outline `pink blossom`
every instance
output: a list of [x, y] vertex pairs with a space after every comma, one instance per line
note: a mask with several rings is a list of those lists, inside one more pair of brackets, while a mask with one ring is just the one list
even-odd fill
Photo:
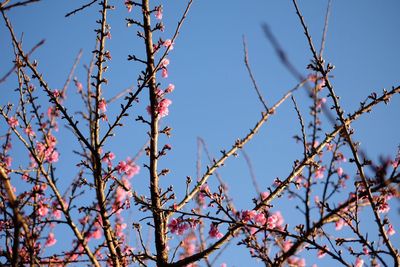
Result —
[[100, 111], [104, 113], [104, 111], [105, 113], [107, 109], [106, 108], [106, 102], [104, 98], [100, 100], [98, 104], [98, 107]]
[[176, 218], [172, 218], [170, 222], [167, 226], [173, 234], [175, 233], [178, 235], [183, 235], [184, 232], [188, 229], [189, 229], [189, 224], [184, 221], [180, 218], [174, 219]]
[[128, 10], [128, 12], [131, 12], [132, 10], [133, 5], [132, 4], [130, 0], [125, 0], [125, 5]]
[[322, 167], [318, 168], [315, 172], [315, 178], [318, 179], [322, 179], [324, 176], [325, 167]]
[[34, 137], [35, 136], [35, 132], [33, 131], [31, 126], [29, 125], [24, 129], [26, 130], [24, 130], [27, 135], [31, 137]]
[[161, 20], [162, 20], [163, 16], [163, 13], [162, 6], [158, 6], [156, 9], [156, 13], [155, 15], [156, 19]]
[[355, 267], [362, 267], [364, 264], [364, 262], [361, 258], [357, 257], [355, 263]]
[[54, 213], [52, 213], [55, 219], [60, 219], [61, 217], [61, 211], [57, 209], [52, 212]]
[[54, 163], [58, 161], [59, 157], [59, 153], [55, 150], [53, 150], [46, 158], [46, 160], [50, 163]]
[[377, 205], [378, 213], [385, 213], [389, 212], [390, 208], [389, 204], [387, 203], [386, 199], [383, 199], [383, 201]]
[[168, 76], [168, 70], [165, 68], [163, 68], [162, 71], [162, 76], [163, 78], [167, 78]]
[[169, 59], [165, 58], [161, 61], [160, 66], [163, 67], [167, 67], [170, 63]]
[[3, 160], [3, 161], [8, 169], [9, 167], [10, 169], [12, 162], [12, 158], [10, 157], [5, 157]]
[[388, 227], [387, 234], [391, 236], [395, 234], [396, 232], [394, 229], [392, 224], [389, 224]]
[[18, 126], [19, 124], [18, 119], [15, 117], [9, 117], [7, 121], [10, 127], [14, 128]]
[[167, 39], [163, 42], [163, 46], [170, 49], [171, 51], [173, 48], [173, 44], [171, 39]]
[[49, 234], [46, 241], [45, 246], [47, 247], [54, 246], [52, 245], [56, 244], [57, 240], [55, 238], [53, 233], [49, 233]]
[[135, 175], [139, 173], [140, 169], [141, 168], [137, 165], [128, 157], [126, 161], [120, 161], [117, 166], [116, 169], [120, 175], [121, 174], [124, 173], [128, 178], [132, 178]]
[[115, 154], [113, 152], [109, 152], [105, 154], [102, 159], [102, 162], [107, 162], [108, 166], [110, 167], [112, 166], [112, 162], [111, 162], [114, 158], [115, 160]]
[[246, 223], [254, 218], [256, 214], [256, 211], [252, 210], [244, 210], [246, 211], [242, 211], [241, 218], [241, 220], [245, 223]]
[[[168, 110], [169, 105], [173, 102], [169, 99], [165, 99], [167, 98], [163, 99], [158, 103], [156, 110], [157, 113], [160, 118], [167, 116], [169, 113], [169, 108]], [[148, 107], [148, 111], [149, 113], [149, 109]]]
[[345, 221], [342, 219], [340, 219], [336, 221], [335, 224], [335, 230], [341, 230], [345, 224]]
[[95, 230], [91, 233], [91, 237], [93, 237], [95, 239], [100, 239], [102, 236], [102, 232], [101, 227], [97, 226], [93, 229]]
[[277, 224], [278, 219], [276, 215], [272, 215], [268, 217], [267, 220], [267, 227], [270, 228], [275, 228], [276, 226], [276, 222]]
[[220, 267], [227, 267], [227, 264], [226, 263], [222, 263]]
[[167, 88], [165, 89], [165, 93], [170, 93], [174, 91], [175, 87], [173, 84], [169, 84]]
[[328, 249], [325, 245], [323, 250], [318, 250], [317, 257], [320, 259], [326, 256], [326, 252]]
[[336, 169], [338, 170], [336, 170], [339, 177], [341, 177], [343, 174], [343, 170], [340, 166], [339, 168]]
[[262, 213], [257, 213], [254, 218], [255, 223], [260, 225], [264, 225], [266, 223], [266, 219], [264, 214]]
[[83, 90], [83, 86], [81, 82], [79, 82], [75, 77], [74, 82], [78, 92], [81, 92]]
[[42, 203], [40, 203], [39, 206], [38, 210], [37, 210], [39, 215], [42, 216], [46, 216], [48, 213], [48, 209], [47, 205], [45, 205]]
[[292, 256], [292, 257], [289, 258], [288, 261], [289, 266], [294, 267], [305, 267], [306, 265], [305, 259]]
[[223, 235], [220, 231], [219, 233], [218, 226], [216, 224], [212, 223], [210, 226], [209, 235], [211, 238], [215, 238], [219, 239], [223, 237]]
[[293, 245], [292, 241], [288, 239], [289, 240], [286, 240], [283, 242], [282, 249], [284, 252], [288, 251], [292, 246]]

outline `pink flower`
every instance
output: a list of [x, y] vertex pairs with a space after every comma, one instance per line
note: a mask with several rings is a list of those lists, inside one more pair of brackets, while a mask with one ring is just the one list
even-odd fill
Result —
[[115, 154], [113, 152], [109, 152], [105, 154], [102, 159], [103, 162], [107, 162], [108, 166], [110, 167], [112, 166], [112, 162], [111, 162], [114, 158], [115, 160]]
[[293, 244], [291, 240], [287, 240], [285, 241], [284, 242], [282, 248], [283, 251], [285, 252], [289, 250], [292, 246]]
[[78, 92], [81, 92], [83, 90], [83, 86], [81, 82], [79, 82], [75, 77], [74, 82]]
[[19, 124], [18, 119], [15, 117], [9, 117], [7, 121], [10, 127], [14, 128], [18, 126]]
[[391, 236], [395, 234], [396, 232], [394, 229], [392, 224], [389, 224], [387, 232], [387, 234]]
[[175, 87], [173, 84], [169, 84], [167, 88], [165, 89], [165, 93], [170, 93], [174, 91]]
[[343, 174], [343, 170], [340, 166], [338, 169], [337, 167], [337, 173], [340, 178]]
[[335, 230], [341, 230], [345, 224], [345, 221], [342, 219], [340, 219], [336, 221], [335, 224]]
[[91, 237], [93, 237], [95, 239], [100, 239], [102, 237], [102, 233], [101, 228], [97, 226], [96, 228], [95, 226], [95, 230], [91, 233]]
[[173, 48], [173, 44], [171, 39], [168, 39], [163, 42], [163, 46], [170, 49], [171, 51]]
[[98, 104], [98, 109], [99, 107], [100, 111], [104, 113], [104, 111], [105, 113], [107, 109], [106, 108], [106, 102], [104, 98], [100, 100]]
[[390, 207], [386, 200], [387, 199], [383, 199], [381, 203], [378, 203], [377, 207], [378, 211], [378, 213], [387, 213], [390, 209]]
[[139, 173], [140, 169], [141, 168], [137, 165], [128, 157], [126, 161], [120, 161], [116, 168], [116, 169], [120, 175], [121, 174], [124, 173], [128, 178], [132, 178], [135, 175]]
[[276, 215], [272, 215], [268, 217], [267, 222], [267, 227], [270, 228], [275, 228], [276, 226], [276, 222], [277, 224], [278, 219]]
[[252, 210], [244, 210], [246, 211], [242, 211], [241, 218], [241, 220], [245, 223], [246, 223], [254, 218], [256, 214], [256, 211]]
[[317, 254], [317, 257], [320, 259], [326, 256], [326, 251], [329, 249], [325, 246], [324, 245], [324, 250], [319, 250]]
[[158, 6], [156, 9], [156, 13], [155, 15], [156, 19], [161, 20], [162, 20], [163, 16], [162, 10], [162, 6]]
[[322, 179], [324, 176], [325, 167], [322, 167], [318, 168], [315, 172], [315, 178], [318, 179]]
[[355, 267], [362, 267], [364, 263], [364, 262], [361, 258], [357, 257], [355, 263]]
[[174, 219], [176, 218], [172, 218], [170, 222], [167, 226], [173, 234], [175, 233], [178, 235], [183, 235], [186, 230], [189, 229], [189, 224], [184, 221], [180, 218]]
[[305, 267], [306, 265], [305, 259], [292, 256], [292, 257], [289, 258], [288, 261], [289, 266], [294, 267]]
[[264, 214], [262, 213], [257, 213], [254, 218], [255, 223], [260, 225], [264, 225], [266, 222], [267, 221]]
[[29, 125], [24, 129], [26, 130], [24, 130], [27, 135], [31, 137], [35, 136], [35, 133], [32, 129], [30, 125]]
[[46, 160], [50, 163], [54, 163], [58, 161], [59, 157], [59, 153], [55, 150], [53, 150], [46, 158]]
[[211, 238], [215, 238], [219, 239], [223, 237], [223, 234], [219, 232], [218, 227], [216, 224], [212, 223], [210, 227], [209, 234]]
[[45, 205], [42, 203], [40, 203], [39, 206], [38, 210], [37, 210], [39, 215], [42, 216], [46, 216], [48, 213], [48, 209], [47, 205]]
[[162, 71], [162, 76], [163, 78], [167, 78], [168, 76], [168, 70], [165, 68], [163, 68]]
[[49, 233], [49, 234], [46, 241], [45, 246], [48, 247], [52, 246], [58, 241], [55, 238], [53, 233]]
[[160, 66], [165, 68], [166, 67], [170, 64], [170, 63], [169, 59], [165, 58], [161, 61]]
[[52, 212], [54, 213], [52, 213], [55, 219], [60, 219], [61, 217], [61, 211], [57, 209]]
[[131, 12], [132, 10], [133, 5], [132, 4], [130, 0], [125, 0], [125, 5], [128, 10], [128, 12]]
[[168, 99], [162, 99], [158, 104], [156, 111], [159, 117], [161, 118], [167, 116], [169, 114], [169, 110], [168, 108], [172, 101]]

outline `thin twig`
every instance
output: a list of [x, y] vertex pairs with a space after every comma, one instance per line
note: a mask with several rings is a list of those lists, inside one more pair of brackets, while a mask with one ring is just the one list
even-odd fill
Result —
[[250, 66], [248, 56], [247, 43], [244, 35], [243, 38], [243, 42], [244, 56], [244, 60], [246, 68], [248, 71], [250, 77], [259, 99], [264, 107], [265, 111], [268, 113], [269, 111], [265, 99], [264, 99], [258, 86], [255, 79]]
[[93, 0], [93, 1], [83, 5], [83, 6], [80, 7], [66, 14], [65, 17], [69, 17], [69, 16], [73, 15], [78, 12], [81, 11], [86, 8], [97, 2], [99, 0]]
[[[6, 80], [12, 73], [17, 67], [17, 66], [15, 63], [14, 66], [0, 79], [0, 83], [2, 83], [6, 81]], [[38, 48], [44, 44], [45, 43], [45, 39], [43, 39], [35, 45], [27, 54], [28, 57]]]
[[0, 10], [6, 11], [7, 10], [13, 9], [12, 8], [21, 6], [25, 6], [31, 3], [38, 2], [41, 0], [30, 0], [19, 2], [16, 3], [8, 6], [4, 6], [10, 1], [8, 0], [6, 0], [2, 5], [1, 3]]

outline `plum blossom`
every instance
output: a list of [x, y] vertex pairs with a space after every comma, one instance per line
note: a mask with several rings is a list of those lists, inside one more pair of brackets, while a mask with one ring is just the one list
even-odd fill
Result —
[[45, 216], [47, 215], [49, 210], [47, 206], [48, 205], [46, 205], [42, 203], [40, 203], [39, 206], [38, 210], [37, 210], [39, 215], [41, 216]]
[[[165, 98], [166, 99], [162, 99], [158, 104], [156, 108], [156, 112], [159, 118], [161, 118], [167, 116], [169, 113], [169, 108], [168, 110], [169, 105], [173, 102], [169, 99]], [[149, 105], [147, 108], [147, 112], [151, 115], [151, 108]]]
[[163, 78], [167, 78], [168, 76], [168, 70], [165, 68], [163, 68], [162, 71], [162, 76]]
[[35, 132], [33, 131], [31, 126], [29, 125], [24, 129], [26, 130], [24, 130], [26, 134], [30, 137], [34, 137], [35, 136]]
[[173, 48], [173, 44], [171, 39], [167, 39], [163, 42], [163, 46], [170, 49], [171, 51]]
[[161, 61], [161, 64], [160, 62], [161, 67], [167, 67], [170, 63], [169, 59], [165, 58]]
[[75, 77], [74, 82], [77, 89], [78, 94], [80, 92], [82, 92], [83, 88], [83, 86], [81, 82], [79, 82]]
[[338, 170], [336, 170], [339, 177], [341, 177], [343, 174], [343, 170], [340, 166], [339, 168], [336, 169]]
[[110, 167], [112, 166], [112, 162], [111, 162], [114, 158], [115, 160], [115, 154], [113, 152], [109, 152], [105, 154], [102, 159], [103, 162], [107, 162], [108, 166]]
[[133, 8], [132, 2], [129, 0], [125, 0], [125, 3], [124, 3], [129, 13], [130, 12], [132, 11], [132, 6]]
[[140, 169], [141, 168], [137, 165], [136, 165], [134, 161], [128, 157], [126, 161], [120, 161], [117, 166], [116, 169], [120, 175], [121, 174], [124, 173], [128, 178], [132, 178], [135, 175], [139, 173]]
[[158, 6], [155, 11], [156, 11], [155, 15], [156, 19], [161, 20], [162, 20], [163, 16], [163, 13], [162, 6]]
[[47, 247], [54, 246], [52, 245], [56, 244], [57, 241], [54, 236], [54, 233], [49, 233], [49, 234], [46, 241], [45, 246]]
[[99, 101], [98, 105], [98, 109], [102, 112], [104, 112], [102, 113], [106, 112], [107, 108], [106, 110], [106, 102], [104, 98], [103, 98]]
[[216, 224], [212, 223], [211, 223], [209, 232], [209, 236], [212, 238], [216, 238], [219, 239], [223, 237], [223, 235], [220, 231], [219, 233], [218, 226]]
[[170, 229], [171, 233], [179, 235], [183, 235], [184, 232], [188, 229], [189, 229], [190, 225], [186, 222], [184, 221], [180, 218], [174, 219], [176, 218], [172, 218], [170, 222], [167, 226]]
[[292, 256], [292, 257], [289, 258], [288, 261], [289, 266], [296, 267], [304, 267], [306, 266], [306, 262], [304, 258], [300, 258]]
[[328, 249], [325, 245], [323, 250], [318, 250], [317, 257], [320, 259], [326, 256], [326, 252]]
[[8, 117], [7, 123], [8, 123], [10, 127], [14, 128], [18, 126], [19, 124], [18, 119], [15, 117], [10, 117], [9, 119]]
[[174, 91], [175, 87], [175, 85], [173, 84], [169, 84], [167, 88], [165, 89], [165, 93], [170, 93]]
[[322, 167], [318, 168], [315, 172], [315, 178], [318, 179], [322, 179], [324, 176], [325, 167]]
[[364, 264], [364, 262], [361, 258], [357, 257], [355, 263], [355, 267], [362, 267]]
[[340, 219], [336, 221], [335, 224], [335, 230], [337, 230], [337, 231], [342, 229], [345, 224], [345, 221], [342, 219]]
[[396, 232], [394, 229], [392, 224], [389, 224], [387, 232], [387, 234], [391, 236], [395, 234]]

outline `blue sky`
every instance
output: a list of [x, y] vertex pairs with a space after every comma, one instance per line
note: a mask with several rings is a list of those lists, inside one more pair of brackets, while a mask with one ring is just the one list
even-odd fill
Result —
[[[162, 138], [161, 143], [170, 143], [174, 149], [161, 163], [161, 167], [168, 166], [173, 172], [161, 182], [166, 185], [173, 184], [178, 194], [182, 197], [186, 176], [196, 177], [196, 136], [204, 138], [212, 154], [217, 155], [221, 149], [229, 149], [236, 139], [244, 136], [260, 117], [262, 108], [253, 89], [243, 61], [242, 35], [246, 36], [251, 66], [258, 83], [268, 104], [272, 104], [298, 82], [280, 62], [271, 45], [263, 33], [261, 25], [267, 23], [295, 67], [306, 76], [311, 54], [291, 1], [221, 1], [194, 1], [192, 8], [170, 55], [169, 78], [161, 81], [163, 88], [172, 82], [177, 87], [171, 96], [170, 114], [161, 124], [173, 127], [173, 136], [169, 140]], [[364, 100], [372, 91], [381, 92], [383, 88], [390, 88], [400, 84], [398, 63], [400, 59], [398, 13], [400, 6], [399, 1], [358, 1], [333, 1], [325, 52], [325, 60], [335, 65], [333, 84], [346, 113], [356, 110], [360, 101]], [[88, 64], [94, 47], [96, 20], [98, 16], [97, 7], [92, 7], [69, 18], [63, 16], [80, 5], [77, 1], [44, 1], [27, 7], [17, 8], [8, 13], [18, 37], [23, 33], [23, 47], [28, 50], [44, 37], [47, 42], [30, 57], [38, 60], [40, 70], [52, 88], [62, 88], [79, 49], [83, 49], [83, 56], [75, 75], [81, 81], [85, 80], [84, 64]], [[299, 125], [292, 103], [288, 100], [245, 148], [250, 157], [260, 186], [265, 189], [277, 177], [285, 177], [290, 171], [294, 160], [302, 157], [302, 147], [294, 142], [292, 136], [299, 133]], [[110, 83], [104, 88], [105, 98], [109, 98], [135, 83], [142, 66], [126, 60], [128, 54], [144, 55], [143, 43], [136, 36], [136, 27], [126, 28], [125, 17], [139, 16], [139, 11], [135, 9], [128, 15], [121, 0], [115, 2], [116, 10], [109, 12], [112, 38], [106, 45], [112, 56], [106, 76]], [[381, 155], [395, 155], [399, 141], [400, 96], [395, 96], [388, 106], [380, 106], [354, 124], [355, 134], [354, 139], [360, 142], [370, 158], [376, 160]], [[145, 93], [130, 116], [124, 122], [126, 128], [120, 128], [106, 149], [112, 149], [118, 156], [118, 160], [134, 155], [146, 141], [145, 126], [134, 121], [138, 115], [146, 115], [147, 98]], [[251, 183], [248, 169], [243, 157], [227, 160], [226, 165], [220, 172], [229, 186], [231, 195], [239, 208], [250, 208], [252, 198], [256, 195]], [[298, 1], [318, 50], [320, 42], [327, 1]], [[59, 134], [61, 159], [57, 167], [62, 176], [73, 176], [71, 165], [80, 160], [74, 159], [70, 148], [79, 148], [71, 133], [61, 127]], [[185, 1], [163, 1], [165, 32], [157, 35], [165, 39], [170, 38], [185, 7]], [[1, 77], [12, 65], [12, 52], [7, 31], [3, 21], [0, 26], [0, 73]], [[231, 248], [218, 261], [226, 261], [229, 266], [248, 266], [249, 255], [242, 249]], [[10, 77], [6, 83], [0, 84], [0, 105], [16, 99], [10, 92], [16, 87], [15, 77]], [[72, 111], [80, 111], [79, 97], [74, 94], [76, 88], [71, 84], [65, 105]], [[296, 97], [301, 111], [305, 117], [311, 102], [303, 91], [298, 91]], [[132, 183], [145, 193], [147, 174], [143, 168], [141, 173]], [[294, 209], [294, 202], [280, 200], [276, 202], [276, 210]], [[15, 143], [14, 160], [24, 162], [25, 152]], [[119, 109], [120, 100], [109, 107], [108, 115], [111, 119]], [[300, 213], [292, 212], [284, 215], [287, 220], [293, 222]], [[324, 131], [328, 131], [331, 127], [325, 120]], [[143, 156], [139, 163], [145, 163], [147, 159]], [[314, 259], [310, 258], [307, 262], [310, 266]], [[394, 239], [400, 245], [398, 234]], [[397, 211], [393, 211], [392, 216], [398, 216]]]

